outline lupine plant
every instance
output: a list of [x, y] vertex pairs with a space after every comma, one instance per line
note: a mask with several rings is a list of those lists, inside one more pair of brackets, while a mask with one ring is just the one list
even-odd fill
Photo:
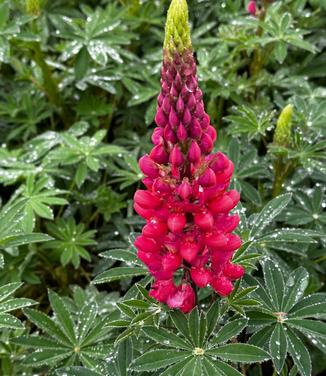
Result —
[[325, 41], [326, 9], [325, 0], [102, 0], [98, 2], [91, 0], [0, 0], [0, 376], [56, 375], [61, 376], [278, 376], [317, 376], [325, 373], [326, 332], [325, 255], [325, 107]]

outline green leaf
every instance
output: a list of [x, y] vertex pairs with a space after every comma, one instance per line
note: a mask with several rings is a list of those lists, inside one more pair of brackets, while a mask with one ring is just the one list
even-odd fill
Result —
[[25, 298], [12, 298], [10, 299], [5, 301], [0, 304], [0, 313], [7, 312], [30, 306], [35, 304], [37, 303], [33, 300]]
[[106, 283], [125, 278], [130, 278], [138, 276], [146, 275], [148, 273], [144, 268], [136, 267], [116, 267], [102, 273], [95, 277], [95, 279], [91, 282], [94, 284]]
[[248, 318], [242, 318], [227, 323], [227, 324], [223, 326], [219, 332], [213, 338], [211, 342], [211, 343], [215, 344], [219, 344], [227, 341], [233, 337], [237, 336], [240, 332], [244, 329], [248, 322]]
[[252, 363], [257, 362], [262, 362], [267, 360], [270, 358], [269, 354], [265, 351], [255, 346], [247, 344], [243, 344], [237, 343], [239, 344], [230, 344], [219, 347], [215, 349], [211, 349], [207, 351], [207, 354], [213, 356], [217, 356], [225, 360], [236, 362]]
[[139, 264], [139, 260], [134, 252], [130, 250], [126, 249], [111, 249], [113, 250], [106, 251], [101, 253], [100, 256], [111, 259], [126, 262], [126, 263]]
[[9, 18], [9, 6], [7, 2], [2, 2], [4, 3], [0, 4], [0, 31], [4, 30], [6, 25]]
[[11, 295], [23, 285], [21, 282], [14, 282], [1, 286], [0, 289], [0, 302], [1, 302]]
[[192, 349], [192, 345], [175, 334], [163, 328], [158, 328], [150, 326], [149, 326], [142, 329], [145, 334], [156, 342], [166, 346], [169, 347], [174, 347], [182, 349], [191, 351]]
[[62, 360], [72, 355], [72, 350], [66, 349], [56, 350], [50, 349], [52, 350], [44, 350], [40, 352], [33, 352], [32, 354], [25, 356], [27, 357], [23, 360], [23, 364], [26, 365], [32, 366], [34, 367], [43, 365], [56, 364]]
[[283, 63], [287, 55], [287, 46], [285, 42], [279, 41], [276, 45], [274, 50], [274, 54], [277, 61], [281, 64]]
[[[286, 282], [285, 289], [285, 294], [282, 309], [282, 311], [287, 312], [300, 300], [304, 293], [308, 285], [309, 279], [309, 275], [307, 271], [303, 267], [299, 267], [299, 268], [293, 271], [288, 278]], [[325, 305], [326, 307], [326, 302]]]
[[157, 349], [159, 350], [155, 350], [147, 352], [135, 360], [132, 364], [132, 369], [138, 372], [143, 372], [147, 371], [156, 370], [160, 368], [166, 367], [177, 362], [185, 360], [191, 353], [185, 352], [180, 352], [173, 350], [161, 349]]
[[307, 335], [310, 335], [319, 337], [326, 338], [326, 323], [319, 321], [315, 320], [301, 319], [289, 318], [286, 322], [287, 324], [296, 329]]
[[206, 314], [207, 324], [207, 337], [209, 337], [211, 335], [215, 328], [220, 317], [220, 306], [219, 301], [215, 301], [210, 307]]
[[188, 322], [187, 317], [181, 312], [176, 310], [169, 313], [172, 320], [174, 324], [178, 331], [179, 332], [187, 339], [189, 339], [192, 343], [192, 339], [189, 333], [188, 326]]
[[249, 240], [253, 240], [257, 238], [263, 234], [263, 230], [269, 225], [270, 225], [276, 216], [281, 213], [284, 209], [289, 203], [291, 199], [291, 194], [287, 193], [279, 196], [275, 198], [265, 205], [265, 206], [255, 219], [249, 234]]
[[194, 356], [189, 356], [183, 360], [173, 365], [172, 365], [162, 372], [160, 372], [160, 376], [163, 376], [180, 375], [180, 372], [182, 372], [184, 367], [193, 357]]
[[301, 376], [311, 376], [311, 361], [309, 353], [307, 349], [304, 345], [300, 338], [295, 335], [289, 328], [287, 332], [288, 346], [288, 350], [292, 358], [294, 363], [300, 372]]
[[242, 375], [241, 373], [229, 365], [228, 364], [216, 359], [212, 360], [206, 357], [204, 359], [204, 365], [206, 369], [207, 373], [207, 376], [215, 375], [218, 376], [238, 376]]
[[74, 328], [74, 324], [68, 310], [65, 305], [62, 299], [58, 294], [53, 291], [49, 290], [48, 294], [49, 296], [50, 303], [56, 318], [60, 326], [66, 335], [73, 344], [76, 340], [76, 336]]
[[34, 335], [36, 336], [24, 336], [12, 339], [11, 342], [18, 345], [30, 348], [41, 349], [56, 349], [61, 346], [60, 345], [59, 343], [51, 339], [38, 336]]
[[202, 370], [202, 362], [200, 358], [193, 358], [188, 361], [188, 363], [183, 367], [182, 374], [182, 375], [197, 376], [201, 376], [203, 375]]
[[271, 259], [262, 260], [262, 265], [264, 274], [264, 278], [267, 290], [271, 298], [274, 307], [277, 312], [280, 312], [282, 308], [282, 304], [284, 296], [284, 285], [283, 274], [280, 268], [275, 261], [269, 260]]
[[32, 233], [30, 234], [21, 234], [9, 236], [0, 240], [0, 248], [3, 247], [17, 247], [21, 245], [34, 243], [43, 242], [47, 242], [51, 240], [53, 238], [46, 234], [36, 233]]
[[246, 315], [249, 319], [249, 325], [256, 326], [263, 326], [270, 325], [277, 322], [276, 316], [272, 315], [271, 313], [256, 311], [249, 311], [245, 313], [247, 314]]
[[289, 317], [298, 317], [302, 318], [309, 317], [322, 318], [326, 318], [326, 293], [315, 293], [317, 294], [310, 295], [304, 298], [291, 308], [289, 312]]
[[75, 181], [78, 187], [79, 188], [80, 188], [86, 179], [88, 170], [86, 163], [80, 163], [77, 169], [75, 176]]
[[279, 324], [276, 324], [273, 332], [270, 338], [269, 346], [271, 357], [273, 361], [274, 366], [278, 373], [280, 373], [283, 367], [286, 358], [287, 352], [287, 338], [282, 324], [278, 323]]
[[89, 331], [92, 327], [94, 324], [98, 312], [98, 308], [96, 303], [94, 302], [89, 302], [91, 303], [85, 305], [82, 310], [81, 309], [80, 316], [78, 322], [78, 327], [76, 331], [78, 333], [78, 337], [81, 344], [82, 344], [83, 340], [87, 335]]
[[199, 341], [200, 339], [199, 337], [200, 333], [199, 329], [200, 321], [198, 309], [196, 306], [190, 313], [188, 316], [188, 331], [192, 340], [193, 344], [197, 347], [201, 346], [200, 345]]
[[20, 320], [13, 316], [7, 313], [0, 313], [0, 328], [20, 329], [24, 328], [23, 327], [23, 325], [20, 321]]
[[67, 337], [57, 324], [46, 315], [43, 313], [33, 309], [24, 309], [24, 313], [31, 322], [33, 323], [39, 328], [48, 334], [53, 337], [60, 343], [66, 346], [71, 346], [71, 343]]
[[58, 369], [55, 371], [58, 376], [103, 376], [103, 374], [90, 369], [84, 367], [74, 366], [71, 366], [67, 367]]
[[76, 80], [81, 80], [86, 74], [88, 70], [90, 60], [89, 58], [89, 54], [86, 47], [82, 47], [76, 57], [74, 69], [75, 73]]
[[264, 349], [269, 351], [268, 347], [268, 343], [270, 339], [275, 326], [271, 324], [271, 326], [264, 327], [264, 328], [258, 331], [253, 335], [249, 339], [248, 343]]

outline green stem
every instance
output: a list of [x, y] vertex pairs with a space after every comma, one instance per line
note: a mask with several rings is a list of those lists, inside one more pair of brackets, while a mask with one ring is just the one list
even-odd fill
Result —
[[273, 198], [277, 196], [282, 193], [283, 187], [283, 185], [287, 177], [292, 173], [295, 168], [296, 162], [291, 160], [286, 163], [284, 161], [282, 156], [279, 156], [275, 162], [274, 165], [274, 181], [272, 191], [272, 196]]
[[221, 122], [223, 115], [224, 103], [225, 101], [223, 97], [220, 97], [218, 101], [216, 113], [216, 127], [215, 125], [216, 130], [218, 130], [221, 123]]
[[35, 62], [40, 68], [42, 72], [43, 82], [43, 89], [49, 100], [49, 102], [59, 109], [59, 113], [62, 120], [66, 126], [70, 125], [69, 124], [69, 117], [59, 93], [59, 89], [57, 83], [53, 77], [51, 69], [46, 62], [43, 52], [41, 48], [40, 43], [36, 42], [32, 42], [32, 47], [33, 53], [32, 57]]

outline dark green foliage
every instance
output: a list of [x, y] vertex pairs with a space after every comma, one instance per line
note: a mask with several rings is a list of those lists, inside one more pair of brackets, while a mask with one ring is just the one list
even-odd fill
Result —
[[[231, 186], [241, 192], [241, 202], [235, 210], [242, 218], [237, 230], [243, 241], [233, 260], [245, 266], [247, 273], [227, 298], [220, 299], [207, 288], [198, 293], [199, 306], [188, 315], [169, 310], [147, 295], [151, 279], [132, 245], [144, 222], [132, 210], [132, 197], [142, 178], [137, 159], [149, 150], [158, 93], [165, 17], [169, 0], [81, 0], [0, 0], [0, 374], [6, 376], [34, 375], [87, 376], [199, 376], [318, 375], [325, 372], [326, 326], [325, 259], [326, 105], [325, 75], [326, 57], [325, 49], [326, 5], [324, 0], [257, 1], [267, 9], [256, 17], [248, 16], [244, 0], [189, 0], [192, 38], [198, 64], [198, 73], [206, 107], [218, 132], [217, 148], [228, 154], [236, 166]], [[272, 142], [277, 120], [283, 108], [289, 104], [293, 105], [292, 125], [285, 143]]]

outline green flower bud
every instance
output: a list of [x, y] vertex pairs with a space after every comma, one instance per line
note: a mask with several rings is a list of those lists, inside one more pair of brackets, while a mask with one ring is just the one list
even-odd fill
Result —
[[190, 35], [190, 30], [188, 20], [188, 8], [186, 0], [172, 0], [168, 11], [165, 29], [165, 34], [164, 47], [165, 51], [172, 55], [176, 52], [182, 54], [186, 50], [192, 47]]
[[25, 2], [26, 12], [31, 15], [37, 16], [40, 15], [41, 8], [40, 5], [40, 0], [26, 0]]
[[274, 134], [273, 142], [277, 145], [286, 147], [287, 146], [292, 143], [291, 142], [292, 138], [291, 137], [292, 122], [293, 110], [293, 105], [289, 104], [282, 110], [282, 111], [277, 121], [277, 125]]

